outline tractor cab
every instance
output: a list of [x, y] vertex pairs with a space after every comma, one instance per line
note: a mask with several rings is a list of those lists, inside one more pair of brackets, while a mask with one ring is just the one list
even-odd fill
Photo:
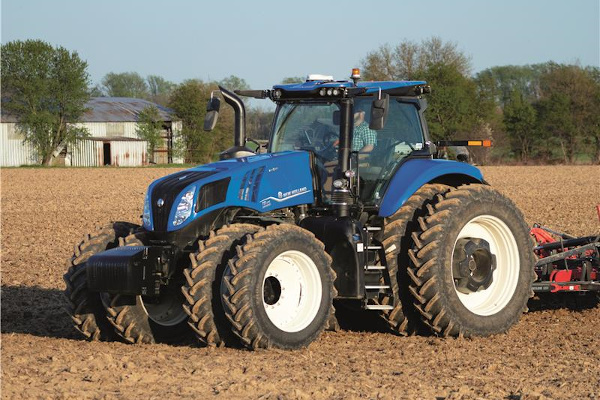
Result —
[[[425, 101], [416, 97], [392, 96], [385, 105], [383, 123], [376, 127], [371, 122], [378, 116], [373, 116], [373, 102], [378, 100], [378, 94], [353, 97], [351, 119], [344, 124], [351, 127], [349, 163], [349, 174], [357, 177], [357, 190], [364, 205], [377, 205], [392, 174], [404, 159], [410, 155], [430, 155], [425, 146], [426, 140], [426, 127], [422, 125], [420, 115], [425, 107]], [[313, 153], [319, 174], [324, 202], [329, 202], [333, 188], [334, 175], [339, 163], [341, 125], [341, 98], [336, 100], [317, 98], [316, 99], [296, 101], [280, 101], [277, 108], [269, 149], [270, 153], [291, 150], [305, 150]]]

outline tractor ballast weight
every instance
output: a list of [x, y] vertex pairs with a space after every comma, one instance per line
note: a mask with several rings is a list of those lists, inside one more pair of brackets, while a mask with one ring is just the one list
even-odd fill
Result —
[[[221, 160], [162, 177], [151, 184], [146, 193], [141, 224], [115, 223], [88, 237], [78, 245], [65, 278], [74, 326], [90, 339], [109, 338], [113, 332], [128, 342], [170, 341], [181, 335], [189, 327], [206, 346], [242, 344], [251, 348], [300, 348], [312, 343], [326, 327], [336, 327], [333, 303], [377, 312], [395, 333], [408, 334], [425, 329], [442, 336], [488, 335], [503, 332], [518, 321], [532, 290], [534, 258], [523, 217], [512, 202], [487, 185], [478, 169], [465, 163], [437, 159], [436, 145], [430, 140], [424, 114], [429, 87], [423, 81], [359, 82], [359, 71], [353, 71], [352, 81], [336, 81], [326, 76], [311, 76], [300, 84], [276, 85], [271, 89], [234, 92], [222, 88], [209, 99], [205, 129], [215, 127], [220, 105], [219, 93], [235, 113], [234, 146], [221, 154]], [[239, 95], [271, 100], [277, 105], [267, 154], [253, 154], [246, 146], [245, 109]]]

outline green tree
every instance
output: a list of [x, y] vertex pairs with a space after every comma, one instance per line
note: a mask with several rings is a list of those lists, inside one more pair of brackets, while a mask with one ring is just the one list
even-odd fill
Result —
[[573, 163], [576, 155], [590, 139], [594, 138], [596, 162], [600, 153], [600, 132], [598, 132], [598, 116], [600, 112], [599, 91], [599, 85], [594, 76], [579, 66], [556, 64], [540, 76], [540, 99], [536, 104], [539, 114], [540, 126], [547, 132], [548, 136], [558, 142], [564, 162]]
[[590, 79], [595, 83], [592, 85], [593, 93], [590, 97], [591, 107], [592, 109], [589, 122], [590, 134], [590, 139], [594, 153], [593, 154], [593, 161], [600, 166], [600, 68], [596, 67], [589, 67], [585, 69]]
[[530, 102], [526, 100], [522, 92], [521, 93], [518, 89], [514, 90], [504, 108], [504, 113], [503, 120], [508, 134], [510, 138], [513, 151], [518, 154], [522, 162], [527, 162], [532, 152], [532, 148], [536, 138], [537, 121], [535, 109]]
[[410, 80], [415, 79], [417, 73], [426, 70], [431, 66], [444, 64], [454, 69], [464, 76], [469, 76], [471, 68], [470, 58], [460, 51], [455, 43], [451, 42], [444, 43], [441, 38], [435, 36], [417, 43], [412, 41], [404, 40], [394, 47], [388, 44], [382, 45], [376, 50], [369, 53], [361, 62], [363, 78], [367, 80], [400, 80], [405, 79]]
[[496, 102], [502, 107], [510, 100], [512, 93], [516, 90], [523, 95], [526, 100], [530, 102], [536, 101], [540, 95], [540, 78], [543, 73], [549, 69], [552, 63], [539, 64], [520, 66], [509, 65], [505, 66], [498, 66], [487, 69], [480, 72], [476, 75], [477, 82], [486, 82], [493, 91]]
[[296, 76], [294, 77], [286, 77], [279, 83], [284, 84], [288, 84], [301, 83], [306, 81], [306, 77], [302, 77]]
[[154, 106], [148, 106], [141, 111], [138, 116], [138, 122], [136, 130], [136, 134], [142, 139], [147, 141], [148, 145], [148, 153], [150, 162], [154, 162], [154, 154], [156, 149], [160, 144], [162, 139], [161, 135], [163, 130], [163, 122], [160, 116], [159, 110]]
[[148, 87], [149, 95], [148, 99], [153, 102], [162, 105], [166, 106], [168, 102], [171, 93], [176, 85], [160, 76], [154, 75], [149, 75], [146, 79]]
[[219, 152], [231, 146], [233, 142], [233, 114], [229, 106], [222, 102], [218, 124], [212, 132], [203, 131], [204, 118], [206, 113], [206, 104], [212, 91], [217, 89], [217, 85], [213, 83], [206, 83], [199, 80], [187, 80], [174, 89], [169, 102], [169, 106], [182, 121], [182, 137], [186, 152], [185, 162], [204, 163], [213, 161]]
[[230, 75], [230, 76], [225, 78], [218, 82], [218, 85], [223, 87], [228, 90], [232, 91], [237, 90], [249, 90], [250, 88], [249, 84], [245, 80], [234, 75]]
[[415, 71], [415, 78], [427, 81], [432, 86], [432, 94], [428, 98], [428, 108], [426, 112], [430, 134], [434, 140], [467, 138], [477, 129], [479, 124], [486, 118], [485, 109], [479, 108], [479, 100], [476, 86], [474, 81], [464, 76], [456, 67], [449, 64], [440, 63], [431, 65], [424, 71]]
[[103, 95], [102, 89], [101, 89], [99, 85], [95, 85], [95, 86], [89, 88], [89, 93], [91, 97], [102, 97]]
[[102, 89], [105, 94], [110, 97], [129, 97], [147, 99], [149, 96], [148, 86], [145, 79], [135, 72], [115, 73], [107, 73], [102, 80]]
[[576, 128], [571, 117], [570, 99], [566, 93], [551, 93], [546, 96], [536, 104], [536, 109], [540, 118], [540, 127], [546, 134], [548, 148], [550, 148], [549, 157], [555, 153], [552, 149], [553, 146], [559, 150], [564, 163], [570, 163], [574, 161], [577, 144], [579, 140]]
[[249, 135], [252, 139], [261, 140], [268, 140], [269, 138], [272, 122], [274, 116], [274, 112], [269, 110], [258, 107], [252, 107], [247, 114], [247, 130]]
[[28, 40], [26, 41], [13, 41], [1, 46], [1, 74], [2, 108], [18, 117], [18, 128], [27, 142], [31, 143], [39, 155], [44, 165], [49, 165], [65, 146], [76, 142], [76, 140], [88, 136], [87, 131], [76, 124], [85, 110], [85, 104], [89, 97], [89, 76], [87, 72], [87, 63], [79, 58], [78, 52], [70, 52], [62, 47], [53, 47], [48, 43], [38, 40]]

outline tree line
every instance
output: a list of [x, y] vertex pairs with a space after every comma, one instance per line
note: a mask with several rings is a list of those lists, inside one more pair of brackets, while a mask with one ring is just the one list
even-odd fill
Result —
[[[363, 80], [425, 80], [432, 87], [426, 114], [432, 140], [491, 139], [494, 145], [490, 152], [479, 148], [472, 153], [477, 163], [600, 163], [600, 68], [551, 63], [520, 66], [496, 66], [473, 74], [470, 58], [454, 43], [434, 37], [419, 42], [403, 41], [395, 45], [385, 44], [367, 54], [360, 62]], [[214, 131], [206, 133], [202, 130], [207, 98], [219, 85], [229, 89], [250, 89], [245, 79], [233, 75], [219, 81], [206, 82], [198, 79], [190, 79], [177, 84], [157, 75], [143, 77], [135, 72], [107, 73], [99, 84], [92, 86], [87, 71], [87, 63], [79, 58], [77, 53], [36, 40], [10, 42], [2, 47], [2, 108], [19, 116], [19, 127], [26, 139], [34, 145], [47, 163], [61, 146], [86, 136], [86, 132], [66, 122], [78, 121], [84, 111], [84, 103], [93, 96], [128, 97], [141, 98], [171, 108], [183, 126], [180, 152], [189, 163], [205, 163], [214, 160], [218, 153], [233, 144], [233, 113], [228, 106], [222, 107], [219, 123]], [[247, 129], [253, 139], [267, 139], [273, 113], [247, 103]], [[154, 148], [160, 139], [157, 113], [153, 109], [141, 114], [138, 134], [149, 142], [149, 147]], [[280, 83], [290, 83], [304, 81], [299, 77], [287, 77]]]
[[362, 60], [363, 76], [369, 80], [425, 80], [432, 86], [432, 93], [428, 97], [429, 107], [426, 113], [430, 132], [434, 140], [445, 140], [474, 138], [491, 139], [495, 145], [490, 152], [475, 152], [479, 163], [564, 163], [587, 162], [600, 164], [600, 71], [598, 67], [559, 64], [552, 62], [521, 66], [499, 66], [488, 68], [473, 75], [470, 60], [453, 42], [443, 42], [438, 36], [420, 42], [404, 41], [395, 46], [386, 44], [371, 52]]

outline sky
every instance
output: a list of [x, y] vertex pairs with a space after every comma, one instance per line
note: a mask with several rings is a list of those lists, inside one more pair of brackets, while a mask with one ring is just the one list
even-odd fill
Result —
[[333, 75], [335, 79], [347, 79], [353, 67], [358, 67], [367, 54], [385, 44], [395, 45], [405, 40], [419, 42], [437, 35], [445, 42], [454, 42], [462, 52], [471, 57], [473, 73], [493, 66], [534, 64], [550, 61], [579, 64], [583, 66], [600, 66], [600, 0], [429, 0], [415, 1], [397, 0], [359, 1], [305, 0], [301, 1], [241, 0], [214, 1], [174, 0], [165, 1], [149, 0], [1, 0], [1, 43], [15, 40], [38, 39], [75, 51], [87, 62], [91, 81], [97, 85], [108, 72], [136, 72], [143, 76], [158, 75], [176, 83], [186, 79], [219, 80], [232, 75], [244, 78], [253, 89], [266, 89], [288, 77], [315, 73]]

